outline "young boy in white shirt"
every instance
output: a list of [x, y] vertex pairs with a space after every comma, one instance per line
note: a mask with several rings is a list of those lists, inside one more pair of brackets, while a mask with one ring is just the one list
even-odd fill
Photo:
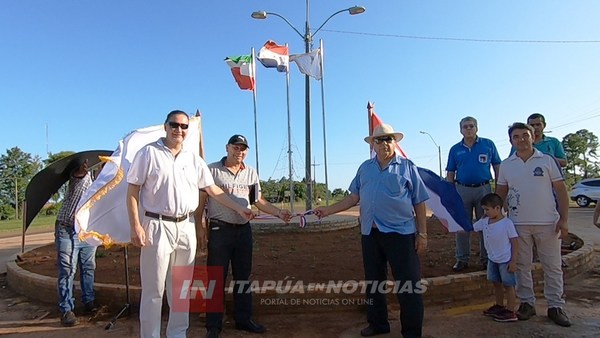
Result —
[[[516, 280], [515, 278], [518, 244], [517, 240], [518, 236], [512, 221], [503, 215], [502, 210], [503, 201], [500, 196], [494, 193], [491, 193], [484, 196], [481, 201], [482, 208], [484, 209], [484, 217], [473, 224], [474, 231], [483, 231], [485, 247], [488, 253], [487, 278], [493, 283], [495, 292], [496, 303], [488, 309], [482, 312], [484, 315], [493, 317], [495, 321], [504, 322], [516, 321], [518, 320], [515, 310], [516, 305], [515, 290]], [[504, 306], [504, 294], [506, 294], [506, 306]]]

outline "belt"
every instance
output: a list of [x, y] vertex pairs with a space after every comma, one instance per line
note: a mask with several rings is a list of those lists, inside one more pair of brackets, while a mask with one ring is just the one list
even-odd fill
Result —
[[226, 222], [218, 219], [212, 218], [210, 218], [209, 221], [211, 223], [219, 224], [228, 226], [237, 227], [241, 227], [246, 225], [250, 223], [249, 222], [240, 224]]
[[477, 184], [464, 184], [457, 181], [456, 183], [459, 185], [467, 187], [479, 187], [490, 184], [490, 182], [489, 181], [485, 181], [481, 183]]
[[146, 216], [157, 219], [162, 220], [174, 222], [180, 222], [186, 220], [190, 215], [191, 214], [186, 214], [182, 216], [178, 217], [167, 216], [147, 211], [145, 213]]

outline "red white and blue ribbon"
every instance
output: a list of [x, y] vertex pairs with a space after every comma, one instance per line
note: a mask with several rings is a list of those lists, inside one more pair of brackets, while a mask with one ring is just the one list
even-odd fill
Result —
[[[312, 210], [308, 210], [307, 212], [295, 214], [300, 217], [299, 226], [301, 228], [305, 228], [307, 224], [306, 217], [306, 215], [314, 215], [316, 211]], [[318, 222], [320, 223], [320, 218]]]
[[[316, 215], [315, 211], [313, 210], [309, 210], [303, 213], [297, 213], [292, 215], [292, 217], [298, 217], [300, 218], [299, 223], [299, 227], [301, 228], [305, 228], [308, 224], [306, 217], [308, 215]], [[270, 215], [258, 215], [253, 219], [273, 219], [278, 218], [278, 217]], [[317, 222], [319, 223], [321, 222], [320, 218]]]

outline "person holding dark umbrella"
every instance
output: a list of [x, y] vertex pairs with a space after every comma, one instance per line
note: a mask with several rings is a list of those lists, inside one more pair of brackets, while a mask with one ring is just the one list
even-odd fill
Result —
[[95, 263], [95, 257], [96, 247], [84, 241], [80, 241], [75, 230], [74, 221], [76, 208], [82, 196], [92, 183], [92, 179], [88, 171], [88, 163], [85, 159], [82, 163], [76, 161], [66, 170], [70, 171], [68, 190], [55, 223], [55, 241], [57, 253], [57, 261], [58, 275], [57, 284], [59, 299], [59, 307], [62, 314], [60, 323], [64, 326], [75, 326], [78, 322], [77, 318], [73, 311], [75, 307], [73, 293], [73, 282], [78, 263], [80, 266], [80, 281], [82, 293], [82, 300], [84, 304], [86, 313], [93, 313], [99, 308], [95, 301], [94, 285]]

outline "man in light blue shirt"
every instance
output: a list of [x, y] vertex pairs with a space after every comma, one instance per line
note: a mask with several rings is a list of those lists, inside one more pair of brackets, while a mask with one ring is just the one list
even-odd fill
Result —
[[424, 184], [414, 164], [408, 160], [396, 155], [397, 144], [403, 137], [402, 133], [395, 132], [391, 126], [383, 124], [374, 129], [373, 135], [365, 138], [366, 143], [372, 144], [376, 157], [366, 161], [360, 166], [349, 188], [351, 194], [341, 201], [333, 205], [315, 209], [317, 216], [324, 217], [345, 210], [355, 205], [360, 201], [361, 240], [364, 266], [368, 308], [367, 317], [369, 325], [361, 331], [361, 336], [373, 336], [390, 332], [386, 299], [386, 295], [379, 286], [386, 282], [387, 263], [389, 262], [395, 282], [394, 290], [400, 304], [400, 318], [403, 337], [421, 337], [424, 309], [422, 297], [421, 274], [418, 254], [423, 253], [427, 247], [426, 210], [425, 201], [429, 198]]

